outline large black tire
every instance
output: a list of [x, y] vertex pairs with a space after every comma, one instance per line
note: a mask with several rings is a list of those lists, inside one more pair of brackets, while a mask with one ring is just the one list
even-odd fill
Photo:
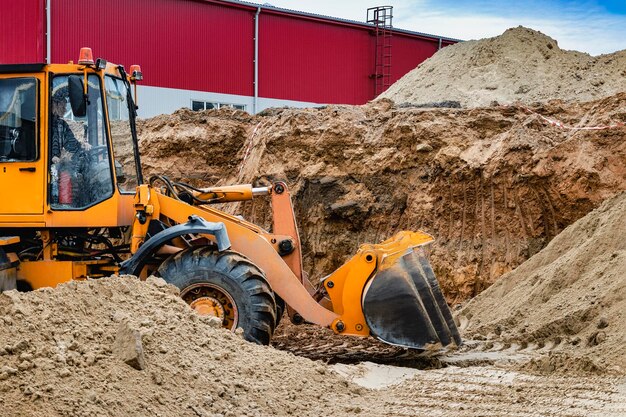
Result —
[[273, 292], [262, 271], [253, 263], [242, 255], [233, 251], [218, 252], [209, 247], [196, 247], [184, 250], [166, 260], [158, 270], [158, 274], [166, 281], [180, 288], [182, 298], [193, 307], [195, 303], [209, 300], [214, 303], [219, 300], [219, 307], [223, 309], [224, 316], [223, 326], [232, 330], [241, 327], [246, 340], [268, 346], [276, 325], [276, 304]]

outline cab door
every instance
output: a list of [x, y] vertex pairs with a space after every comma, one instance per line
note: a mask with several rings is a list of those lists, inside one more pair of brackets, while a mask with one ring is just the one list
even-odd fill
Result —
[[44, 206], [45, 160], [41, 147], [41, 119], [38, 114], [41, 107], [41, 75], [12, 75], [0, 74], [0, 214], [30, 215], [43, 213]]

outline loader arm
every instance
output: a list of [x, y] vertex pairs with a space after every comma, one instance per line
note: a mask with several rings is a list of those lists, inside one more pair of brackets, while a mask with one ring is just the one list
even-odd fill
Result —
[[[301, 247], [290, 196], [285, 183], [279, 182], [272, 186], [254, 189], [251, 185], [242, 185], [185, 191], [196, 205], [181, 200], [181, 195], [170, 192], [169, 196], [146, 184], [138, 188], [135, 204], [137, 219], [133, 225], [132, 253], [139, 254], [141, 245], [147, 237], [150, 220], [157, 220], [171, 227], [160, 233], [177, 233], [174, 229], [199, 231], [196, 216], [206, 222], [200, 234], [217, 245], [217, 250], [221, 251], [229, 248], [244, 255], [263, 271], [272, 290], [286, 302], [293, 322], [297, 322], [295, 312], [308, 322], [330, 328], [336, 333], [365, 337], [371, 335], [389, 344], [418, 349], [438, 349], [445, 346], [461, 344], [460, 336], [426, 256], [426, 249], [434, 237], [422, 232], [400, 232], [391, 238], [378, 244], [362, 244], [356, 255], [320, 282], [320, 288], [314, 290], [302, 270]], [[251, 200], [255, 194], [271, 194], [273, 214], [273, 234], [253, 224], [211, 207], [210, 203]], [[220, 240], [220, 234], [215, 230], [226, 230], [228, 243]], [[328, 295], [318, 303], [314, 295]], [[156, 245], [166, 241], [166, 237], [161, 236]], [[156, 237], [148, 240], [154, 246]]]
[[[131, 251], [136, 252], [147, 233], [150, 219], [170, 220], [176, 223], [186, 223], [190, 215], [195, 215], [204, 219], [209, 222], [222, 222], [226, 228], [232, 249], [243, 254], [263, 270], [272, 288], [287, 304], [291, 306], [307, 321], [326, 327], [330, 326], [337, 317], [337, 314], [321, 306], [313, 299], [300, 280], [278, 254], [280, 242], [291, 237], [272, 234], [253, 224], [206, 205], [198, 206], [192, 206], [175, 198], [166, 196], [148, 185], [141, 185], [137, 194], [135, 208], [142, 220], [136, 220], [133, 225], [133, 240], [131, 244]], [[208, 236], [214, 242], [214, 236]]]

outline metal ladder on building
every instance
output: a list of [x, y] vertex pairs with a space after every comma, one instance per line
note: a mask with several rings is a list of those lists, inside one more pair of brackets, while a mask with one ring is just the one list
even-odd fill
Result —
[[374, 92], [376, 97], [387, 89], [391, 84], [391, 69], [392, 47], [392, 30], [393, 6], [380, 6], [367, 9], [367, 23], [374, 25], [375, 47], [375, 64], [374, 73], [370, 75], [375, 84]]

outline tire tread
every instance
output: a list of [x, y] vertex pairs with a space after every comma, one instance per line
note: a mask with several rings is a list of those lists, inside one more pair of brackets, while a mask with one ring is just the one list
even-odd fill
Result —
[[[209, 282], [218, 274], [227, 279], [236, 287], [240, 289], [243, 296], [237, 297], [225, 289], [234, 299], [239, 311], [239, 318], [238, 327], [242, 327], [244, 331], [244, 338], [249, 341], [260, 344], [268, 345], [276, 326], [276, 301], [272, 290], [261, 269], [241, 254], [234, 251], [217, 252], [208, 247], [191, 247], [178, 253], [165, 260], [158, 269], [158, 274], [168, 282], [178, 287], [182, 292], [186, 287], [202, 281]], [[247, 316], [243, 318], [242, 313], [247, 310]]]

